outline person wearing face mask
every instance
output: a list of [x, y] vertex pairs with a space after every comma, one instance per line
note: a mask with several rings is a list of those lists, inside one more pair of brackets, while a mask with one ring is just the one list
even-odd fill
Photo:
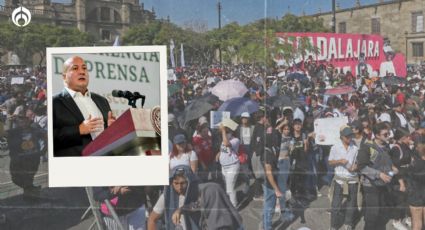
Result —
[[363, 187], [364, 207], [364, 217], [365, 225], [364, 229], [369, 230], [385, 229], [385, 224], [386, 222], [383, 217], [383, 212], [382, 208], [387, 206], [386, 200], [389, 199], [388, 186], [391, 181], [393, 176], [399, 172], [393, 165], [389, 152], [388, 141], [389, 143], [389, 130], [385, 123], [378, 123], [373, 128], [373, 133], [375, 137], [372, 141], [365, 142], [361, 147], [358, 153], [357, 159], [358, 169], [361, 175], [361, 183]]

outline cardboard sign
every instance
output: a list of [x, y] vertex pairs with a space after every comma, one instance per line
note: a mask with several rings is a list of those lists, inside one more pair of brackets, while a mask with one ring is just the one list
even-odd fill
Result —
[[340, 128], [348, 123], [348, 117], [335, 117], [333, 118], [326, 118], [316, 119], [314, 122], [314, 131], [316, 135], [315, 142], [319, 145], [333, 145], [340, 141]]

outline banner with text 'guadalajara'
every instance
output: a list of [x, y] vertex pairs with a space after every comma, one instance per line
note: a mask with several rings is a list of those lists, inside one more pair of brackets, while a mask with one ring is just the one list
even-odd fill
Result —
[[316, 61], [325, 62], [332, 65], [336, 68], [343, 70], [344, 72], [349, 71], [356, 75], [360, 74], [361, 68], [366, 68], [370, 75], [375, 71], [382, 77], [388, 72], [394, 72], [395, 76], [406, 77], [406, 65], [404, 55], [400, 53], [394, 53], [391, 48], [384, 43], [384, 39], [378, 35], [352, 34], [324, 33], [276, 33], [277, 37], [281, 39], [281, 42], [290, 42], [296, 47], [301, 38], [307, 37], [310, 42], [313, 46], [318, 48], [318, 53], [308, 52], [304, 59], [312, 59]]

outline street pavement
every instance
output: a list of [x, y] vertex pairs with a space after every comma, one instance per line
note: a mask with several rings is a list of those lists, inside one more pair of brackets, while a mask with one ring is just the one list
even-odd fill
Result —
[[[88, 229], [93, 222], [94, 218], [90, 215], [84, 219], [81, 218], [88, 207], [88, 202], [84, 188], [47, 188], [47, 162], [41, 162], [36, 177], [35, 183], [43, 187], [40, 200], [23, 200], [22, 194], [22, 190], [10, 181], [9, 168], [9, 158], [7, 152], [0, 152], [0, 229], [9, 230], [29, 229], [32, 230], [58, 230], [62, 229], [79, 230]], [[304, 203], [309, 206], [305, 208], [300, 204], [294, 204], [294, 211], [296, 215], [296, 219], [290, 223], [280, 223], [278, 212], [274, 215], [273, 229], [298, 229], [302, 227], [307, 227], [313, 230], [329, 230], [330, 214], [328, 210], [331, 205], [327, 196], [328, 188], [325, 186], [320, 190], [323, 195], [308, 203]], [[261, 224], [263, 201], [252, 200], [252, 188], [248, 196], [241, 196], [242, 185], [237, 188], [239, 192], [239, 199], [245, 200], [244, 204], [240, 210], [246, 230], [258, 230]], [[364, 223], [361, 217], [357, 222], [355, 229], [363, 229]], [[386, 229], [394, 229], [389, 221]]]

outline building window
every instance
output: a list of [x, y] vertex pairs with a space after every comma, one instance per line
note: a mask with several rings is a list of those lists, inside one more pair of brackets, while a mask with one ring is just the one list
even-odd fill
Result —
[[116, 11], [114, 11], [114, 22], [119, 23], [121, 22], [121, 18], [120, 14]]
[[413, 12], [412, 15], [412, 32], [424, 32], [424, 21], [423, 12], [421, 11], [419, 12]]
[[412, 43], [413, 57], [423, 57], [424, 55], [424, 53], [423, 42], [414, 42]]
[[110, 9], [106, 7], [102, 7], [101, 10], [100, 17], [101, 15], [101, 21], [109, 21], [111, 20]]
[[371, 23], [371, 33], [374, 34], [380, 34], [380, 19], [378, 18], [372, 18]]
[[101, 39], [104, 40], [109, 40], [107, 41], [111, 40], [111, 32], [108, 30], [101, 30]]
[[338, 32], [341, 33], [346, 33], [346, 22], [340, 22], [338, 25]]

